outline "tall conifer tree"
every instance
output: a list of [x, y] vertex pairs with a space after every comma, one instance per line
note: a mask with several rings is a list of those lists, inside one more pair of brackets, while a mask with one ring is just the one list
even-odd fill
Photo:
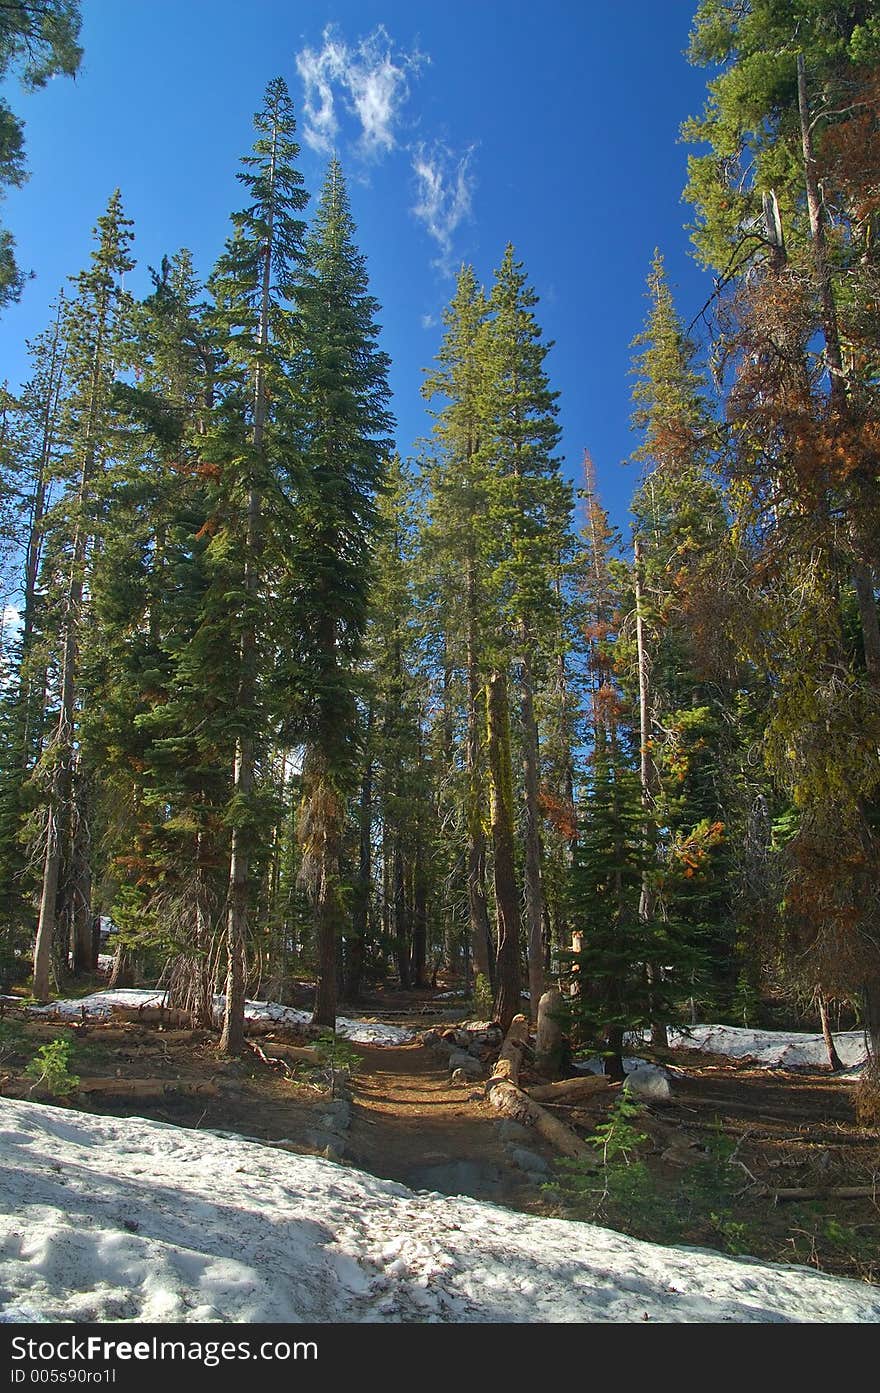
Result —
[[377, 523], [376, 498], [392, 448], [387, 356], [378, 348], [377, 301], [370, 295], [365, 260], [356, 247], [355, 230], [341, 168], [335, 158], [330, 164], [314, 223], [306, 243], [306, 272], [297, 294], [295, 436], [303, 464], [295, 562], [290, 583], [297, 628], [296, 660], [305, 746], [300, 823], [303, 878], [313, 902], [319, 962], [314, 1022], [335, 1028], [338, 948], [342, 927], [342, 842], [347, 800], [353, 784], [357, 727], [356, 674], [366, 621], [374, 535]]

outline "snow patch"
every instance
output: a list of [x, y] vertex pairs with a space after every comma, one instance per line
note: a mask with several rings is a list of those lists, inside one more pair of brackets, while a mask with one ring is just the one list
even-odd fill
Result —
[[588, 1224], [527, 1216], [474, 1200], [411, 1192], [403, 1186], [325, 1161], [227, 1137], [140, 1119], [102, 1117], [3, 1098], [0, 1102], [0, 1161], [9, 1211], [0, 1218], [0, 1318], [7, 1321], [454, 1322], [790, 1322], [813, 1321], [880, 1322], [880, 1292], [874, 1287], [797, 1268], [723, 1256], [709, 1251], [659, 1247]]
[[[118, 989], [101, 991], [78, 999], [60, 999], [46, 1006], [30, 1008], [37, 1014], [50, 1014], [70, 1018], [108, 1018], [116, 1006], [136, 1009], [164, 1006], [167, 1002], [167, 993], [160, 989]], [[392, 1045], [404, 1043], [414, 1038], [414, 1031], [378, 1022], [354, 1020], [338, 1016], [336, 1024], [337, 1033], [356, 1043], [378, 1043]], [[245, 1019], [257, 1021], [267, 1021], [280, 1025], [301, 1025], [311, 1023], [311, 1013], [273, 1002], [248, 1000], [245, 1004]], [[214, 998], [215, 1017], [219, 1023], [224, 1006], [224, 997], [219, 995]]]

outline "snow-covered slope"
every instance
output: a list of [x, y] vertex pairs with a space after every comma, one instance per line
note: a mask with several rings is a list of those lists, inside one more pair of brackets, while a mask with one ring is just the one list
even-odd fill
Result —
[[[167, 995], [162, 989], [115, 989], [99, 991], [86, 997], [56, 1000], [47, 1006], [31, 1008], [33, 1012], [78, 1019], [84, 1015], [94, 1018], [105, 1018], [110, 1016], [115, 1005], [136, 1009], [165, 1005]], [[377, 1022], [353, 1020], [338, 1016], [337, 1021], [337, 1033], [356, 1043], [399, 1044], [414, 1038], [414, 1033], [404, 1028]], [[311, 1013], [273, 1002], [248, 1000], [245, 1005], [245, 1017], [250, 1020], [270, 1021], [279, 1025], [305, 1024], [311, 1021]], [[224, 996], [214, 996], [214, 1011], [218, 1018], [223, 1014]]]
[[590, 1225], [534, 1218], [468, 1199], [420, 1193], [326, 1161], [145, 1120], [100, 1117], [4, 1099], [0, 1103], [0, 1194], [5, 1212], [0, 1225], [0, 1314], [8, 1320], [460, 1322], [543, 1321], [880, 1321], [880, 1290], [810, 1271], [728, 1258], [711, 1252], [654, 1246]]

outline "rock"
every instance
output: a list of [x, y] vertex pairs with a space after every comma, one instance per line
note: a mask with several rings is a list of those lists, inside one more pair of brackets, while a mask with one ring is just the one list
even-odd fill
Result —
[[624, 1084], [624, 1092], [631, 1097], [642, 1101], [653, 1102], [670, 1101], [672, 1094], [669, 1078], [665, 1071], [657, 1066], [646, 1064], [642, 1064], [627, 1075]]
[[504, 1118], [498, 1125], [498, 1133], [500, 1141], [517, 1145], [531, 1141], [533, 1133], [526, 1127], [512, 1119]]
[[511, 1160], [522, 1170], [531, 1175], [540, 1177], [542, 1181], [552, 1176], [552, 1170], [548, 1162], [539, 1154], [521, 1147], [510, 1147], [509, 1152]]
[[465, 1086], [473, 1081], [462, 1068], [456, 1068], [451, 1075], [451, 1083], [455, 1086]]
[[319, 1124], [331, 1131], [344, 1132], [349, 1129], [351, 1121], [351, 1104], [343, 1099], [336, 1099], [323, 1107], [318, 1116]]
[[481, 1063], [468, 1053], [456, 1051], [450, 1055], [449, 1062], [450, 1072], [461, 1072], [470, 1080], [484, 1077], [484, 1070]]

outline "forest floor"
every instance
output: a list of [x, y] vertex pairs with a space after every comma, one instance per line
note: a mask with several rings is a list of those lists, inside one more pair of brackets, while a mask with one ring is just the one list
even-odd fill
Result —
[[[693, 1245], [780, 1262], [808, 1264], [821, 1271], [880, 1283], [880, 1128], [862, 1126], [855, 1115], [855, 1080], [825, 1072], [772, 1070], [700, 1051], [640, 1051], [670, 1069], [672, 1100], [643, 1106], [635, 1116], [620, 1121], [624, 1152], [606, 1170], [571, 1172], [533, 1134], [513, 1143], [484, 1097], [481, 1083], [453, 1087], [444, 1063], [417, 1041], [391, 1046], [358, 1043], [352, 1076], [332, 1099], [326, 1071], [301, 1063], [284, 1073], [251, 1050], [238, 1061], [219, 1058], [215, 1034], [114, 1021], [65, 1024], [28, 1018], [13, 1009], [0, 1020], [0, 1093], [110, 1116], [138, 1116], [191, 1128], [236, 1134], [296, 1152], [324, 1155], [417, 1190], [465, 1195], [529, 1214], [587, 1219], [654, 1242]], [[447, 1000], [390, 994], [370, 1005], [375, 1017], [416, 1031], [466, 1014]], [[40, 1048], [59, 1038], [70, 1043], [69, 1069], [81, 1079], [82, 1090], [49, 1097], [25, 1070]], [[597, 1094], [582, 1108], [560, 1110], [560, 1115], [588, 1139], [608, 1117], [614, 1095]], [[834, 1193], [841, 1187], [875, 1188], [875, 1195], [849, 1199]], [[773, 1199], [779, 1190], [804, 1190], [803, 1199]], [[137, 1092], [144, 1083], [160, 1086], [151, 1098]], [[107, 1085], [96, 1093], [84, 1091], [96, 1079]]]

